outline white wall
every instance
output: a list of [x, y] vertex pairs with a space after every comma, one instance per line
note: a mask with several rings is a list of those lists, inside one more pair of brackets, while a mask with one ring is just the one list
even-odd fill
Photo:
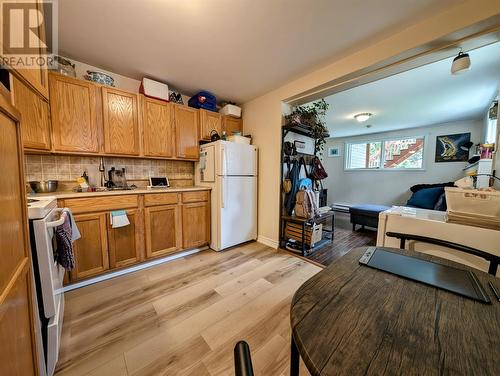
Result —
[[[439, 183], [457, 180], [463, 176], [462, 169], [466, 166], [467, 162], [451, 162], [435, 163], [436, 136], [450, 134], [471, 132], [471, 142], [480, 143], [483, 130], [483, 124], [482, 119], [453, 122], [417, 128], [366, 135], [328, 140], [325, 149], [323, 164], [329, 175], [323, 182], [324, 188], [328, 188], [328, 203], [367, 204], [365, 203], [390, 205], [405, 204], [410, 195], [409, 188], [415, 184], [428, 183]], [[421, 136], [425, 136], [424, 155], [424, 171], [398, 171], [378, 170], [344, 171], [345, 142], [377, 140], [393, 137]], [[341, 157], [326, 157], [327, 148], [332, 146], [341, 148]]]
[[391, 58], [411, 49], [433, 42], [438, 39], [488, 19], [498, 14], [499, 10], [498, 0], [468, 0], [446, 10], [392, 35], [384, 40], [371, 44], [335, 61], [328, 65], [300, 77], [270, 92], [243, 104], [243, 113], [244, 133], [252, 135], [254, 143], [259, 147], [259, 175], [258, 230], [259, 240], [271, 245], [277, 245], [279, 236], [280, 184], [280, 150], [282, 114], [284, 109], [283, 103], [286, 99], [300, 94], [348, 74], [368, 67]]
[[[99, 71], [107, 74], [113, 77], [115, 86], [116, 88], [132, 92], [138, 93], [141, 81], [124, 76], [118, 74], [110, 71], [105, 70], [101, 68], [87, 64], [83, 62], [77, 61], [73, 59], [66, 58], [75, 64], [75, 69], [77, 78], [84, 79], [84, 77], [87, 73], [87, 71]], [[187, 101], [189, 100], [189, 96], [181, 94], [185, 105], [187, 105]]]

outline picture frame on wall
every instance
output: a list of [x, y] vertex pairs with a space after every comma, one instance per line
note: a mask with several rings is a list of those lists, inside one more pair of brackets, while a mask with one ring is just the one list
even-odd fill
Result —
[[329, 147], [328, 150], [327, 156], [330, 157], [340, 157], [341, 155], [340, 151], [340, 147]]
[[457, 134], [436, 136], [435, 163], [445, 162], [466, 162], [469, 158], [469, 148], [464, 147], [464, 145], [469, 143], [471, 134], [470, 132], [468, 133], [463, 133]]

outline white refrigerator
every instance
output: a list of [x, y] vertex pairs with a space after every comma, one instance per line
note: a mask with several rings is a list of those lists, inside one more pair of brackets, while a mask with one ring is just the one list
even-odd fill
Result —
[[197, 185], [211, 187], [211, 240], [210, 247], [214, 250], [219, 251], [251, 240], [255, 240], [257, 236], [257, 148], [252, 145], [221, 140], [200, 146], [200, 159], [195, 168], [195, 181]]

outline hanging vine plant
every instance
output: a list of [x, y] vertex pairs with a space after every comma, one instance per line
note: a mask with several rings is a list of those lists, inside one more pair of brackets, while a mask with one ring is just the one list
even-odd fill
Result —
[[323, 99], [322, 99], [309, 104], [295, 107], [291, 113], [285, 116], [287, 126], [300, 126], [308, 128], [312, 138], [315, 140], [315, 155], [321, 155], [323, 151], [326, 142], [326, 138], [329, 137], [328, 130], [326, 126], [326, 113], [330, 105]]

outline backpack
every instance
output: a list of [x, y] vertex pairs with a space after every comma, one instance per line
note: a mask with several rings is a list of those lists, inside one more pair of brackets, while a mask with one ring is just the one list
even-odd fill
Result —
[[295, 214], [297, 217], [311, 219], [318, 215], [318, 209], [316, 201], [314, 195], [313, 191], [310, 189], [304, 189], [298, 191], [296, 195]]

